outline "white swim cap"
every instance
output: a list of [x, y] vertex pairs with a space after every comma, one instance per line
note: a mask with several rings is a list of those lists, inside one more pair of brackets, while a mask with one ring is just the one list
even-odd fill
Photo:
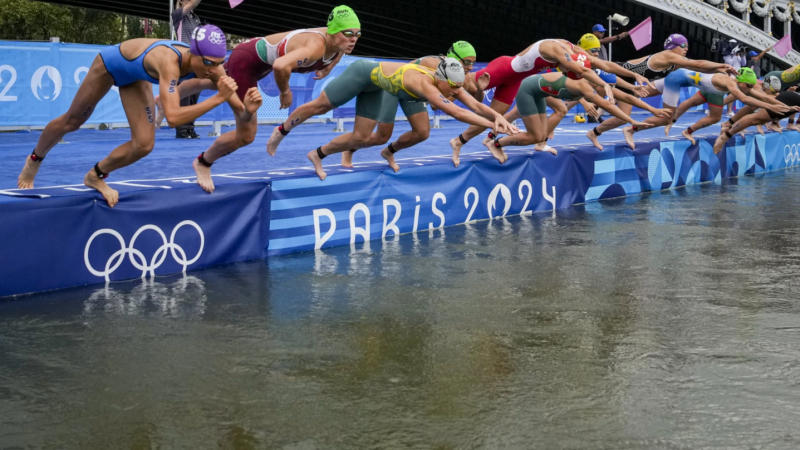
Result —
[[445, 80], [455, 83], [462, 84], [465, 80], [465, 74], [463, 66], [457, 59], [450, 57], [444, 57], [440, 62], [435, 72], [435, 75], [438, 79]]

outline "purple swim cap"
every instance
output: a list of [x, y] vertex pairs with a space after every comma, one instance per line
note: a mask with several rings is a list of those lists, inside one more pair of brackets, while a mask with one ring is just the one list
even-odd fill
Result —
[[667, 38], [664, 43], [664, 49], [669, 50], [683, 45], [688, 46], [688, 40], [682, 34], [674, 33]]
[[224, 58], [227, 51], [225, 35], [219, 27], [211, 24], [206, 24], [197, 27], [193, 30], [191, 38], [190, 49], [191, 53], [198, 56], [202, 56], [218, 58]]

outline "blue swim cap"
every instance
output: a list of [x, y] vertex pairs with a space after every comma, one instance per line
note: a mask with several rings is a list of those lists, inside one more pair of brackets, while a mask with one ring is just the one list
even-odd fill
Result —
[[614, 74], [606, 72], [601, 70], [597, 70], [598, 76], [605, 82], [609, 84], [616, 84], [617, 80], [617, 76]]

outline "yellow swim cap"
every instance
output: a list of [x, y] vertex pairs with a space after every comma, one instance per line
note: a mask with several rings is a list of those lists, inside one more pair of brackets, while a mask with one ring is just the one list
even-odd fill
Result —
[[589, 50], [601, 47], [600, 41], [595, 35], [591, 33], [587, 33], [582, 36], [578, 42], [578, 44], [581, 48], [585, 50]]

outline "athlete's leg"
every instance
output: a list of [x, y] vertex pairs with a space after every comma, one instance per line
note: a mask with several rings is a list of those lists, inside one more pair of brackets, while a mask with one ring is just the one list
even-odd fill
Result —
[[427, 110], [407, 116], [412, 129], [400, 135], [397, 140], [391, 143], [381, 151], [381, 156], [386, 159], [390, 166], [395, 172], [399, 171], [399, 167], [394, 160], [394, 153], [402, 149], [410, 147], [428, 139], [430, 132], [430, 124]]
[[673, 124], [689, 109], [700, 105], [705, 103], [706, 99], [698, 92], [691, 97], [680, 103], [677, 108], [674, 112], [670, 122], [664, 127], [665, 135], [669, 136], [669, 132]]
[[353, 148], [360, 148], [368, 141], [377, 121], [366, 117], [356, 115], [352, 132], [339, 135], [329, 142], [308, 153], [307, 156], [314, 166], [316, 173], [322, 181], [327, 176], [322, 166], [322, 159], [326, 156]]
[[569, 109], [569, 104], [565, 104], [564, 100], [552, 97], [547, 97], [545, 100], [547, 105], [554, 111], [547, 119], [547, 133], [545, 137], [545, 140], [540, 142], [535, 145], [535, 149], [541, 151], [551, 151], [553, 148], [548, 145], [546, 141], [554, 137], [554, 132], [558, 124], [562, 121]]
[[204, 191], [211, 193], [215, 189], [211, 175], [211, 165], [220, 158], [242, 147], [249, 145], [254, 141], [257, 131], [257, 111], [262, 102], [262, 98], [256, 87], [252, 87], [247, 91], [243, 100], [246, 109], [238, 113], [234, 112], [236, 124], [235, 130], [224, 133], [215, 140], [208, 149], [193, 160], [192, 165], [195, 171], [198, 183]]
[[[526, 128], [526, 132], [513, 135], [505, 136], [501, 138], [489, 139], [484, 140], [484, 144], [495, 157], [500, 160], [495, 153], [497, 152], [503, 156], [502, 162], [506, 159], [502, 149], [503, 146], [520, 146], [531, 145], [545, 140], [547, 136], [548, 126], [548, 122], [546, 114], [542, 113], [523, 115], [522, 120]], [[551, 147], [549, 152], [556, 154], [557, 152]]]
[[796, 114], [792, 114], [792, 115], [788, 117], [787, 125], [786, 128], [787, 130], [800, 131], [800, 123], [796, 122], [795, 119]]
[[[645, 125], [635, 126], [630, 126], [623, 129], [623, 135], [627, 143], [631, 149], [635, 149], [635, 143], [633, 139], [633, 134], [638, 131], [666, 125], [666, 124], [670, 123], [670, 116], [664, 117], [652, 116], [643, 121]], [[663, 108], [673, 111], [671, 116], [674, 116], [676, 107], [664, 104]]]
[[724, 147], [726, 142], [734, 135], [752, 125], [757, 125], [766, 123], [772, 120], [768, 112], [764, 109], [760, 109], [755, 112], [743, 117], [736, 122], [732, 127], [727, 130], [722, 130], [720, 135], [716, 140], [713, 147], [715, 154], [718, 154]]
[[[457, 167], [460, 162], [459, 156], [461, 147], [473, 138], [483, 132], [486, 128], [473, 125], [471, 125], [463, 132], [449, 141], [452, 151], [452, 159], [455, 166]], [[494, 110], [503, 115], [510, 108], [510, 104], [500, 101], [495, 98], [492, 101], [489, 106]]]
[[426, 140], [427, 140], [430, 134], [430, 121], [427, 111], [422, 111], [407, 117], [407, 119], [412, 129], [400, 135], [392, 144], [395, 150], [395, 151], [410, 147]]
[[[587, 132], [586, 136], [598, 150], [603, 150], [603, 146], [599, 142], [598, 137], [603, 133], [626, 123], [621, 119], [613, 116], [606, 119], [603, 122]], [[628, 115], [630, 115], [633, 108], [631, 104], [625, 102], [616, 104], [620, 109]]]
[[[274, 155], [281, 140], [287, 134], [295, 127], [311, 117], [325, 113], [336, 107], [343, 105], [356, 96], [360, 98], [365, 92], [381, 91], [371, 82], [370, 75], [372, 69], [378, 66], [377, 62], [363, 59], [350, 64], [341, 75], [331, 81], [317, 98], [299, 107], [292, 112], [286, 121], [273, 130], [267, 142], [267, 151], [270, 155]], [[364, 115], [359, 113], [359, 106], [357, 101], [356, 115]], [[371, 102], [370, 107], [374, 107], [374, 102]], [[379, 114], [376, 109], [375, 114]]]
[[[627, 123], [621, 119], [613, 116], [607, 119], [606, 119], [599, 125], [592, 130], [595, 138], [603, 133]], [[641, 96], [641, 98], [651, 97], [662, 94], [664, 80], [661, 79], [654, 82], [659, 87], [658, 89], [648, 85], [645, 95]], [[633, 106], [627, 103], [624, 103], [616, 105], [628, 115], [630, 116]], [[602, 150], [602, 146], [594, 145]], [[590, 140], [595, 141], [591, 137], [587, 136]]]
[[696, 141], [692, 135], [696, 131], [719, 122], [721, 120], [723, 107], [720, 105], [713, 105], [709, 104], [709, 113], [700, 119], [695, 123], [682, 131], [682, 135], [691, 142], [692, 146], [696, 144]]
[[734, 116], [722, 123], [721, 128], [728, 128], [743, 117], [750, 114], [754, 112], [757, 108], [749, 105], [745, 105], [745, 106], [739, 109]]
[[138, 81], [132, 84], [120, 88], [119, 92], [123, 107], [130, 126], [131, 140], [119, 146], [87, 172], [84, 178], [84, 184], [99, 191], [112, 208], [118, 201], [118, 192], [108, 186], [104, 180], [112, 171], [131, 164], [150, 153], [154, 145], [155, 123], [155, 107], [151, 84], [145, 81]]
[[88, 120], [97, 104], [113, 86], [113, 79], [106, 69], [99, 54], [94, 60], [89, 70], [79, 88], [67, 112], [49, 122], [42, 132], [32, 154], [28, 157], [22, 170], [18, 177], [18, 187], [24, 189], [32, 188], [34, 184], [34, 179], [43, 159], [48, 153], [62, 138], [66, 134], [77, 129]]
[[334, 108], [324, 91], [320, 95], [320, 96], [313, 100], [296, 108], [283, 123], [273, 129], [270, 137], [267, 142], [267, 152], [274, 156], [278, 146], [285, 135], [295, 127], [312, 117], [323, 114]]
[[[384, 122], [378, 122], [376, 129], [375, 129], [367, 140], [362, 148], [375, 146], [384, 144], [390, 140], [394, 129], [394, 121], [386, 123]], [[342, 167], [352, 168], [353, 166], [352, 161], [353, 155], [358, 148], [353, 148], [342, 152], [341, 163]]]

